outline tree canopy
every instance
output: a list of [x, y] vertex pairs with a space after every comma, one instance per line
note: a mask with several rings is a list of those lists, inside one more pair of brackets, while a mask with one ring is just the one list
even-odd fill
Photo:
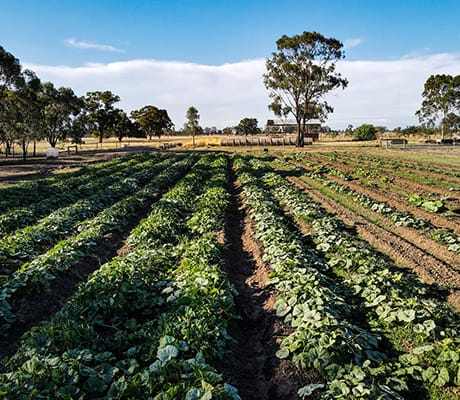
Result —
[[327, 38], [316, 32], [304, 32], [300, 35], [295, 35], [291, 37], [284, 35], [276, 41], [277, 49], [266, 62], [267, 71], [264, 75], [264, 84], [270, 92], [270, 96], [273, 100], [269, 107], [277, 116], [285, 116], [292, 114], [296, 120], [297, 126], [297, 136], [296, 145], [300, 147], [304, 146], [304, 139], [307, 127], [306, 122], [312, 119], [324, 119], [328, 113], [332, 112], [333, 108], [324, 100], [324, 96], [333, 89], [346, 87], [349, 82], [336, 71], [336, 62], [345, 56], [342, 50], [343, 44], [335, 38]]
[[91, 125], [94, 131], [95, 136], [99, 139], [99, 143], [102, 143], [104, 137], [108, 135], [116, 122], [117, 112], [114, 107], [114, 104], [120, 101], [120, 97], [114, 94], [110, 91], [96, 91], [92, 92], [87, 92], [85, 99], [85, 107], [88, 114], [88, 121]]
[[448, 117], [449, 114], [458, 115], [460, 111], [460, 75], [454, 76], [442, 74], [431, 75], [424, 84], [424, 90], [422, 94], [423, 99], [421, 107], [416, 113], [420, 121], [433, 126], [440, 120], [442, 139], [449, 128], [449, 122], [456, 119], [452, 115]]
[[236, 130], [236, 134], [240, 135], [259, 134], [261, 131], [259, 127], [258, 126], [258, 122], [256, 118], [249, 118], [245, 117], [247, 118], [243, 118], [235, 128]]
[[184, 125], [184, 132], [187, 134], [191, 134], [193, 138], [193, 146], [195, 146], [195, 135], [199, 134], [202, 132], [202, 128], [200, 127], [199, 122], [200, 116], [198, 110], [194, 106], [190, 106], [187, 111], [186, 114], [186, 121]]
[[152, 105], [147, 105], [138, 110], [131, 111], [130, 117], [137, 122], [140, 128], [151, 141], [152, 136], [156, 136], [160, 139], [163, 134], [172, 129], [174, 125], [165, 109], [160, 109]]

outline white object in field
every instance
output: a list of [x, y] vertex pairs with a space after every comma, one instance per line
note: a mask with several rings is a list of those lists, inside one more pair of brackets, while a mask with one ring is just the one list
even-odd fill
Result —
[[49, 148], [45, 151], [46, 157], [47, 158], [57, 158], [59, 156], [59, 152], [57, 148]]

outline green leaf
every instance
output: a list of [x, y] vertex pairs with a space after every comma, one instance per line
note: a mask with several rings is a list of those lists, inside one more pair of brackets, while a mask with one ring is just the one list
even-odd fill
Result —
[[276, 352], [276, 357], [280, 359], [284, 359], [288, 357], [289, 355], [289, 350], [286, 348], [282, 348]]
[[163, 348], [162, 348], [157, 351], [157, 358], [163, 362], [167, 362], [174, 358], [178, 356], [179, 350], [173, 345], [168, 345]]
[[297, 393], [301, 398], [307, 397], [311, 396], [314, 392], [325, 387], [325, 385], [323, 384], [309, 384], [299, 389]]

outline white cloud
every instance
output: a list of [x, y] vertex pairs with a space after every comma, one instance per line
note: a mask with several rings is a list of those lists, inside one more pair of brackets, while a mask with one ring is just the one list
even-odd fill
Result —
[[344, 49], [346, 50], [359, 45], [363, 43], [364, 41], [363, 39], [359, 38], [352, 38], [344, 41], [343, 46]]
[[68, 46], [81, 49], [93, 49], [106, 52], [124, 52], [124, 50], [119, 49], [110, 45], [99, 44], [90, 42], [82, 41], [80, 41], [74, 38], [70, 38], [65, 41], [65, 42]]
[[[267, 119], [273, 117], [266, 107], [269, 103], [268, 91], [264, 88], [262, 76], [265, 71], [265, 59], [256, 59], [241, 62], [214, 66], [187, 63], [150, 60], [135, 60], [103, 64], [87, 64], [79, 67], [32, 65], [25, 66], [34, 70], [43, 81], [52, 81], [55, 85], [72, 87], [78, 95], [97, 90], [110, 90], [121, 97], [120, 107], [128, 112], [148, 104], [167, 109], [176, 127], [182, 127], [188, 107], [194, 105], [200, 112], [202, 126], [216, 126], [220, 128], [236, 124], [244, 117], [258, 118], [259, 125], [264, 125]], [[424, 84], [429, 75], [440, 73], [457, 74], [460, 69], [460, 54], [433, 54], [433, 55], [389, 61], [339, 61], [337, 68], [349, 81], [348, 88], [330, 94], [327, 99], [336, 111], [330, 115], [326, 124], [333, 128], [344, 128], [349, 124], [356, 126], [365, 123], [384, 125], [390, 128], [418, 123], [414, 114], [419, 108]]]

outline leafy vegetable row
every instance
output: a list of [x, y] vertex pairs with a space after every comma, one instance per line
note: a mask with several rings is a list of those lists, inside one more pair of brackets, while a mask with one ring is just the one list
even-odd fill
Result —
[[335, 272], [335, 280], [340, 280], [350, 288], [349, 301], [362, 304], [359, 313], [365, 315], [371, 329], [383, 334], [385, 338], [399, 353], [398, 359], [394, 363], [394, 375], [409, 381], [414, 380], [423, 382], [427, 398], [456, 398], [447, 391], [440, 397], [438, 386], [460, 386], [460, 319], [444, 302], [437, 299], [438, 293], [413, 276], [402, 272], [389, 262], [387, 258], [378, 253], [365, 242], [347, 232], [346, 228], [341, 221], [330, 215], [306, 194], [276, 174], [265, 174], [264, 180], [272, 189], [272, 193], [287, 207], [292, 215], [309, 224], [311, 228], [309, 235]]
[[263, 258], [272, 269], [270, 282], [276, 287], [280, 294], [275, 306], [277, 315], [282, 317], [296, 330], [282, 341], [282, 349], [276, 354], [281, 358], [292, 356], [293, 361], [302, 368], [316, 368], [325, 380], [318, 382], [314, 382], [299, 389], [299, 395], [304, 398], [314, 392], [321, 398], [331, 398], [402, 399], [400, 392], [405, 389], [405, 383], [393, 375], [392, 364], [387, 361], [379, 334], [371, 331], [354, 316], [354, 308], [344, 300], [348, 288], [342, 286], [325, 274], [328, 268], [327, 264], [311, 249], [286, 217], [269, 190], [261, 183], [259, 170], [264, 172], [264, 165], [258, 166], [256, 161], [247, 161], [240, 159], [238, 163], [238, 176], [243, 185], [244, 203], [248, 208], [254, 226], [256, 238], [260, 240], [263, 246]]
[[174, 164], [157, 175], [140, 190], [103, 211], [96, 216], [81, 223], [79, 233], [60, 242], [49, 251], [33, 259], [30, 263], [26, 263], [3, 284], [0, 293], [0, 332], [5, 332], [17, 318], [14, 311], [18, 302], [23, 296], [40, 291], [50, 283], [56, 273], [69, 270], [79, 262], [85, 256], [94, 252], [98, 243], [102, 241], [105, 234], [127, 224], [132, 217], [142, 208], [147, 200], [165, 189], [178, 179], [191, 165], [194, 161], [195, 157], [189, 157]]
[[142, 168], [143, 161], [160, 161], [162, 158], [157, 155], [148, 157], [146, 156], [131, 158], [127, 160], [103, 169], [99, 169], [81, 176], [68, 182], [64, 181], [56, 188], [53, 184], [53, 192], [43, 199], [38, 201], [32, 201], [25, 206], [21, 207], [12, 207], [6, 212], [0, 216], [0, 233], [7, 234], [25, 226], [35, 222], [40, 218], [45, 216], [54, 210], [64, 207], [92, 195], [103, 187], [107, 187], [117, 182]]
[[104, 182], [100, 182], [97, 190], [91, 195], [69, 206], [60, 209], [52, 213], [35, 224], [19, 230], [13, 234], [0, 239], [0, 271], [4, 276], [14, 271], [22, 264], [38, 255], [59, 241], [78, 232], [80, 228], [79, 224], [83, 221], [90, 218], [123, 198], [139, 190], [145, 182], [151, 180], [158, 172], [172, 164], [175, 159], [171, 158], [159, 163], [154, 159], [143, 162], [136, 168], [132, 168], [133, 170], [129, 177], [124, 177], [114, 184], [107, 187]]
[[[417, 217], [410, 213], [405, 211], [400, 211], [384, 202], [378, 201], [374, 199], [370, 196], [356, 191], [335, 181], [324, 177], [321, 173], [311, 172], [301, 169], [305, 176], [315, 180], [338, 193], [343, 194], [359, 204], [373, 211], [386, 216], [392, 222], [397, 226], [403, 226], [424, 231], [430, 233], [432, 239], [441, 243], [447, 245], [448, 250], [455, 252], [460, 253], [460, 238], [452, 230], [445, 228], [441, 229], [435, 226], [429, 221], [423, 218]], [[299, 177], [307, 183], [309, 183], [307, 178]]]
[[63, 194], [67, 191], [69, 186], [79, 186], [84, 184], [89, 180], [115, 172], [121, 165], [133, 165], [145, 159], [145, 155], [136, 154], [128, 157], [120, 158], [83, 167], [76, 171], [54, 175], [53, 177], [32, 181], [22, 183], [11, 186], [0, 188], [0, 212], [4, 213], [12, 209], [16, 209], [22, 207], [26, 207], [58, 194]]
[[[65, 307], [51, 322], [42, 324], [29, 333], [15, 356], [4, 362], [3, 372], [0, 376], [0, 390], [7, 399], [27, 399], [30, 393], [35, 393], [37, 398], [59, 396], [63, 398], [98, 399], [136, 398], [141, 399], [239, 399], [236, 389], [224, 383], [207, 361], [219, 354], [227, 341], [226, 325], [233, 316], [233, 290], [224, 277], [219, 267], [222, 256], [222, 246], [217, 243], [214, 229], [221, 226], [228, 199], [224, 189], [226, 160], [221, 156], [212, 155], [203, 157], [185, 178], [154, 205], [152, 213], [131, 235], [129, 241], [134, 250], [123, 259], [116, 258], [102, 267], [82, 286]], [[208, 220], [198, 229], [189, 221], [200, 219], [195, 216], [209, 207]]]

